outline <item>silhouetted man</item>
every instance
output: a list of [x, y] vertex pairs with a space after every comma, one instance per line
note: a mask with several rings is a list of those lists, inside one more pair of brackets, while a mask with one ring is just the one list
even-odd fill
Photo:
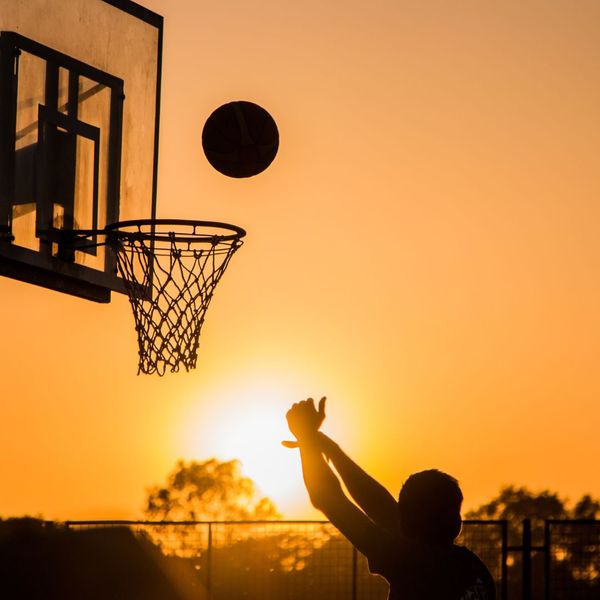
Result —
[[[298, 442], [284, 442], [285, 447], [300, 447], [304, 481], [312, 502], [368, 560], [371, 572], [382, 575], [390, 584], [390, 600], [494, 600], [495, 586], [489, 571], [478, 557], [466, 548], [453, 544], [462, 526], [460, 511], [463, 497], [457, 481], [451, 476], [436, 470], [429, 470], [411, 475], [402, 488], [397, 502], [389, 492], [348, 457], [337, 444], [319, 430], [325, 416], [325, 398], [321, 398], [318, 411], [310, 399], [294, 404], [287, 414], [288, 426]], [[331, 461], [356, 504], [346, 496], [337, 477], [326, 460]]]

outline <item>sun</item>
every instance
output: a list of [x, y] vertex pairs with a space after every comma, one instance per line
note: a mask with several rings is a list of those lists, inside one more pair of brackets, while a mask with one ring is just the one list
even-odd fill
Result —
[[218, 456], [241, 459], [244, 473], [256, 482], [262, 493], [275, 498], [297, 489], [302, 480], [297, 457], [294, 452], [287, 451], [279, 443], [284, 439], [289, 439], [290, 435], [283, 422], [283, 416], [272, 411], [265, 407], [258, 409], [254, 407], [252, 411], [239, 413], [234, 417], [229, 415], [214, 432], [213, 445]]
[[205, 408], [196, 416], [186, 419], [184, 452], [187, 458], [202, 460], [213, 456], [221, 460], [240, 459], [242, 466], [242, 472], [256, 483], [260, 494], [269, 497], [285, 517], [300, 504], [306, 503], [307, 495], [304, 488], [298, 451], [284, 448], [281, 444], [281, 440], [292, 439], [285, 420], [285, 412], [289, 406], [289, 396], [271, 387], [257, 384], [252, 386], [247, 385], [221, 396], [218, 400], [214, 399], [209, 408]]

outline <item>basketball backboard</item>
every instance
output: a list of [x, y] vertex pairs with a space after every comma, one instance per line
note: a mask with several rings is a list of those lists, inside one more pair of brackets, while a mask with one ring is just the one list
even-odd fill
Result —
[[105, 246], [92, 243], [84, 250], [65, 249], [58, 243], [60, 230], [98, 230], [119, 220], [155, 218], [163, 18], [129, 0], [0, 0], [0, 274], [96, 301], [109, 302], [111, 291], [124, 291], [123, 283], [116, 274], [114, 254]]

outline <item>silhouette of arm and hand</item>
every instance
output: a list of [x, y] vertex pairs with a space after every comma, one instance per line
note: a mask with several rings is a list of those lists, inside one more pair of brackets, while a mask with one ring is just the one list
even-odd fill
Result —
[[[300, 449], [304, 481], [312, 504], [324, 513], [331, 522], [362, 552], [368, 555], [379, 542], [379, 529], [376, 525], [387, 528], [396, 519], [397, 503], [388, 491], [350, 459], [335, 442], [318, 430], [325, 419], [325, 398], [320, 399], [318, 411], [315, 407], [313, 399], [309, 398], [293, 405], [286, 415], [290, 430], [296, 438], [297, 442], [282, 442], [287, 447], [296, 447]], [[338, 478], [329, 465], [327, 459], [332, 462], [354, 500], [362, 510], [347, 498]]]
[[[313, 399], [309, 398], [293, 405], [286, 415], [289, 428], [297, 440], [281, 442], [287, 448], [299, 448], [305, 485], [311, 501], [354, 546], [367, 557], [371, 571], [383, 575], [390, 584], [390, 600], [405, 598], [424, 600], [493, 600], [495, 596], [494, 582], [485, 566], [472, 552], [453, 543], [460, 530], [462, 494], [456, 479], [435, 469], [414, 474], [405, 482], [399, 502], [386, 489], [344, 453], [337, 443], [319, 430], [325, 419], [325, 397], [321, 399], [316, 409]], [[342, 480], [354, 503], [346, 495], [337, 476]]]
[[[318, 410], [315, 410], [313, 400], [309, 399], [294, 406], [288, 413], [288, 421], [292, 420], [295, 425], [306, 417], [306, 422], [299, 425], [303, 430], [308, 428], [308, 435], [313, 437], [313, 442], [327, 459], [331, 461], [353, 499], [372, 521], [383, 528], [392, 528], [396, 526], [398, 517], [398, 509], [397, 502], [387, 489], [367, 473], [349, 457], [345, 454], [338, 444], [319, 430], [325, 418], [325, 406], [326, 398], [321, 398]], [[282, 444], [289, 448], [299, 447], [299, 442], [286, 442]]]

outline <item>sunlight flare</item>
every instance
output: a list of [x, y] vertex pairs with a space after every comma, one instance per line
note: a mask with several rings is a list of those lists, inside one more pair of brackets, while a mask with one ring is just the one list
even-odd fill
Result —
[[195, 414], [187, 415], [181, 438], [183, 445], [181, 450], [189, 459], [204, 459], [213, 456], [221, 460], [237, 459], [241, 460], [243, 473], [255, 482], [261, 494], [265, 495], [275, 502], [280, 512], [287, 516], [289, 510], [306, 499], [297, 451], [287, 449], [281, 446], [281, 441], [290, 438], [285, 419], [285, 414], [291, 394], [280, 385], [253, 383], [222, 394], [208, 405], [199, 406]]

